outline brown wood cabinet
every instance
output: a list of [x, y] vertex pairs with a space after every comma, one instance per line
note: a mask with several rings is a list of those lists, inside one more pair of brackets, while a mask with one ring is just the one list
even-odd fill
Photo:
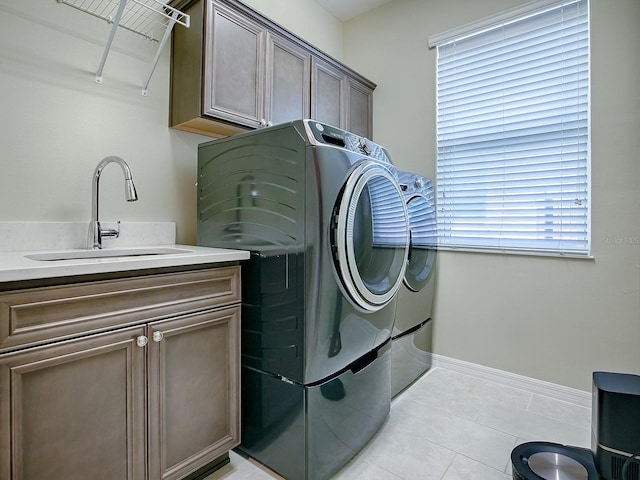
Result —
[[168, 480], [183, 478], [188, 474], [206, 465], [239, 444], [240, 438], [239, 408], [240, 307], [212, 310], [148, 324], [149, 347], [148, 351], [149, 459], [149, 478]]
[[347, 77], [347, 81], [346, 118], [343, 129], [367, 138], [372, 139], [373, 135], [373, 92], [370, 86], [352, 77]]
[[364, 137], [371, 139], [373, 127], [372, 121], [373, 115], [373, 90], [370, 85], [350, 75], [335, 64], [315, 57], [312, 63], [311, 118], [343, 129]]
[[[0, 352], [0, 480], [71, 479], [180, 479], [218, 459], [239, 443], [239, 371], [240, 291], [238, 266], [196, 271], [11, 291], [0, 294], [0, 330], [7, 341]], [[87, 331], [79, 327], [86, 322]]]
[[308, 118], [310, 114], [309, 95], [310, 95], [311, 57], [309, 52], [282, 36], [269, 32], [267, 36], [266, 84], [265, 93], [265, 122], [261, 122], [261, 126], [268, 126], [302, 118]]
[[145, 356], [144, 350], [136, 346], [136, 337], [144, 335], [144, 327], [134, 327], [112, 333], [102, 334], [57, 344], [24, 350], [0, 356], [0, 476], [1, 480], [62, 479], [79, 480], [89, 478], [105, 480], [118, 478], [127, 479], [144, 479], [146, 472], [146, 422], [144, 413], [146, 409]]
[[376, 85], [236, 0], [196, 0], [180, 4], [181, 9], [191, 16], [191, 28], [174, 30], [172, 43], [170, 125], [177, 129], [218, 137], [302, 118], [312, 118], [345, 129], [357, 128], [355, 133], [372, 138], [372, 95]]
[[236, 122], [249, 126], [257, 127], [264, 117], [265, 45], [265, 30], [256, 22], [210, 0], [202, 0], [207, 3], [206, 16], [206, 26], [204, 44], [204, 104], [203, 113], [208, 116]]

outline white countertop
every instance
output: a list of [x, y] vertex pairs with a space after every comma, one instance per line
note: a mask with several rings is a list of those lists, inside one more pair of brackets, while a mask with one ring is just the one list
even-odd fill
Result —
[[26, 255], [47, 253], [62, 252], [62, 250], [11, 251], [0, 251], [0, 282], [5, 282], [40, 279], [92, 274], [97, 274], [168, 267], [210, 264], [248, 259], [251, 254], [247, 251], [182, 245], [164, 245], [147, 245], [143, 248], [176, 248], [187, 252], [158, 255], [140, 255], [124, 257], [92, 258], [65, 260], [34, 260], [26, 257]]

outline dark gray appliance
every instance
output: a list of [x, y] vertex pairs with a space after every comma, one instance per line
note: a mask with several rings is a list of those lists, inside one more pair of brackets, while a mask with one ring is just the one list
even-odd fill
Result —
[[592, 387], [592, 428], [591, 449], [563, 445], [546, 442], [530, 442], [519, 445], [511, 453], [513, 480], [640, 480], [640, 390], [640, 376], [631, 374], [608, 372], [594, 372]]
[[396, 294], [403, 281], [409, 247], [409, 225], [406, 206], [395, 172], [384, 149], [366, 139], [314, 121], [301, 120], [201, 144], [198, 153], [198, 241], [199, 245], [251, 250], [251, 258], [242, 266], [242, 444], [239, 448], [288, 479], [327, 479], [352, 458], [382, 425], [390, 409], [390, 341], [396, 306]]
[[548, 442], [527, 442], [517, 446], [511, 453], [512, 471], [512, 480], [602, 480], [596, 468], [592, 453], [589, 449]]
[[608, 372], [594, 372], [592, 386], [592, 434], [591, 449], [594, 455], [597, 469], [605, 480], [640, 480], [640, 376], [631, 374]]
[[410, 226], [411, 239], [409, 256], [403, 284], [398, 295], [398, 303], [392, 338], [392, 396], [395, 396], [411, 384], [432, 366], [432, 310], [434, 298], [437, 236], [436, 215], [433, 185], [430, 179], [411, 172], [398, 171], [398, 177], [406, 200]]

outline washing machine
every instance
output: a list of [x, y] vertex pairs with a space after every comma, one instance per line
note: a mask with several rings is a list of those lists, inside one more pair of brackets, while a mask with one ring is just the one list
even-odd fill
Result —
[[432, 337], [432, 310], [434, 298], [437, 237], [437, 228], [434, 192], [432, 180], [411, 172], [399, 171], [398, 176], [406, 201], [410, 226], [410, 251], [402, 288], [399, 290], [396, 316], [392, 337], [392, 396], [395, 396], [410, 385], [431, 367]]
[[251, 256], [242, 266], [242, 392], [242, 442], [239, 448], [288, 479], [328, 479], [354, 456], [382, 425], [390, 410], [391, 341], [398, 291], [402, 286], [409, 253], [409, 220], [405, 198], [386, 150], [373, 142], [325, 124], [309, 120], [300, 120], [201, 144], [198, 150], [198, 241], [199, 245], [250, 250]]

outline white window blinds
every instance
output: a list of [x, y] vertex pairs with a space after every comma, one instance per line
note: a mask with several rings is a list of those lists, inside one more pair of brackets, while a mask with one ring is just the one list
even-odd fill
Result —
[[437, 189], [439, 244], [444, 247], [538, 252], [558, 254], [589, 255], [589, 25], [587, 0], [578, 0], [556, 5], [475, 33], [459, 36], [438, 46], [437, 75]]

